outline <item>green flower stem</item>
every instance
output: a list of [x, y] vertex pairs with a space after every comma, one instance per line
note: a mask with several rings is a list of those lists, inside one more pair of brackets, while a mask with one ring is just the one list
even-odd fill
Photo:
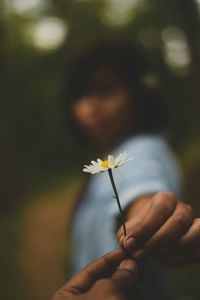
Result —
[[116, 186], [114, 180], [113, 176], [112, 169], [108, 169], [108, 172], [112, 187], [115, 195], [114, 198], [116, 199], [120, 213], [120, 215], [122, 223], [124, 234], [125, 238], [126, 236], [126, 229], [124, 217], [122, 209], [119, 198]]

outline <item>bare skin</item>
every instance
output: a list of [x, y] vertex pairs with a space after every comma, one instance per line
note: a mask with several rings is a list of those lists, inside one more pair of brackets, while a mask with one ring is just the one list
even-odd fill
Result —
[[[129, 91], [124, 84], [120, 83], [114, 74], [108, 70], [103, 69], [99, 73], [95, 74], [91, 80], [91, 84], [94, 90], [91, 91], [91, 94], [83, 96], [75, 102], [72, 108], [72, 112], [84, 133], [89, 139], [94, 141], [98, 146], [101, 151], [110, 151], [120, 140], [128, 135], [132, 130], [132, 118], [133, 118]], [[98, 90], [98, 92], [94, 91]]]
[[132, 300], [137, 298], [134, 297], [135, 291], [135, 286], [137, 278], [138, 273], [137, 264], [131, 259], [125, 259], [125, 255], [123, 251], [118, 250], [109, 253], [94, 262], [90, 264], [80, 272], [70, 279], [61, 289], [57, 291], [52, 300], [100, 300], [104, 299], [111, 300], [125, 300], [130, 296]]
[[[183, 262], [183, 264], [195, 261], [200, 261], [199, 252], [193, 244], [197, 245], [197, 249], [199, 249], [200, 230], [200, 219], [193, 218], [193, 212], [191, 206], [182, 202], [173, 193], [167, 192], [154, 195], [145, 195], [134, 201], [128, 208], [126, 212], [126, 217], [127, 237], [124, 239], [122, 228], [118, 230], [118, 240], [122, 248], [131, 252], [135, 259], [141, 259], [146, 256], [152, 255], [163, 261], [170, 261], [174, 264]], [[98, 92], [100, 87], [106, 84], [112, 88], [105, 89], [103, 93], [92, 93], [84, 96], [77, 100], [72, 109], [75, 118], [82, 128], [87, 136], [98, 144], [103, 154], [104, 150], [109, 151], [133, 130], [133, 112], [132, 114], [133, 107], [130, 107], [130, 95], [124, 84], [117, 82], [116, 76], [111, 74], [109, 70], [101, 70], [95, 74], [92, 80], [92, 86], [99, 85]], [[180, 259], [181, 252], [184, 259]]]
[[[127, 238], [124, 240], [122, 228], [119, 229], [118, 233], [119, 243], [125, 251], [116, 250], [110, 253], [89, 265], [79, 273], [69, 280], [55, 295], [51, 300], [99, 300], [103, 299], [116, 300], [140, 299], [137, 294], [135, 288], [138, 275], [138, 270], [136, 262], [132, 259], [126, 258], [128, 249], [128, 255], [140, 260], [146, 256], [151, 256], [155, 257], [167, 266], [178, 266], [190, 263], [200, 262], [200, 218], [193, 219], [192, 214], [192, 210], [190, 206], [181, 202], [171, 193], [161, 193], [151, 196], [142, 197], [135, 201], [127, 210]], [[131, 239], [130, 245], [126, 245], [129, 239]]]
[[195, 262], [200, 262], [200, 218], [193, 218], [193, 212], [191, 206], [180, 201], [173, 193], [167, 192], [163, 192], [155, 195], [142, 197], [131, 204], [127, 211], [127, 220], [126, 224], [127, 232], [127, 237], [124, 239], [122, 227], [118, 230], [118, 239], [122, 248], [130, 251], [135, 259], [141, 259], [147, 256], [157, 257], [162, 263], [169, 265], [178, 265]]

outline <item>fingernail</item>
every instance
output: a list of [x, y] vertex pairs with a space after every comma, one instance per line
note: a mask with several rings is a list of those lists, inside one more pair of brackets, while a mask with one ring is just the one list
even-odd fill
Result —
[[146, 253], [144, 249], [140, 249], [138, 250], [133, 252], [132, 255], [134, 259], [139, 259], [143, 258]]
[[123, 260], [120, 264], [118, 268], [119, 269], [126, 269], [130, 271], [135, 272], [136, 270], [136, 265], [134, 261], [130, 259], [126, 259], [128, 260]]
[[132, 249], [136, 242], [135, 238], [131, 237], [124, 240], [124, 245], [127, 250], [128, 250]]

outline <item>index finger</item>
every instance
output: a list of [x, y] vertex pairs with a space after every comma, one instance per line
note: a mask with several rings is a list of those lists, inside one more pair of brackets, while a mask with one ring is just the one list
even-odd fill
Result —
[[64, 292], [67, 296], [67, 294], [80, 294], [86, 292], [97, 280], [102, 278], [109, 277], [114, 273], [117, 267], [124, 258], [125, 257], [125, 253], [124, 252], [120, 250], [116, 250], [109, 253], [103, 256], [97, 260], [87, 266], [77, 274], [72, 277], [62, 289], [62, 296]]
[[127, 236], [124, 240], [120, 237], [119, 241], [125, 248], [129, 250], [134, 248], [148, 240], [166, 221], [173, 213], [176, 207], [177, 201], [176, 197], [171, 193], [167, 192], [163, 192], [157, 194], [153, 197], [142, 211], [136, 216], [127, 223], [127, 232], [128, 232]]

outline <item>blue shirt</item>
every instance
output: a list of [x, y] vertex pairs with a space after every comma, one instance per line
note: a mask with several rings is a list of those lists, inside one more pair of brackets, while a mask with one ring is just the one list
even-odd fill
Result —
[[[163, 191], [171, 191], [178, 195], [180, 194], [180, 179], [179, 172], [176, 160], [169, 146], [164, 138], [160, 135], [146, 135], [134, 136], [126, 140], [114, 150], [113, 155], [115, 156], [126, 150], [128, 157], [133, 157], [133, 159], [123, 166], [113, 172], [115, 181], [119, 194], [121, 204], [123, 209], [140, 196], [152, 194]], [[91, 262], [106, 253], [114, 249], [119, 248], [116, 238], [116, 221], [119, 214], [118, 207], [115, 200], [112, 196], [113, 192], [107, 172], [103, 172], [95, 175], [86, 175], [91, 177], [83, 197], [77, 211], [75, 218], [73, 232], [73, 249], [72, 260], [73, 272], [77, 272]], [[160, 294], [158, 281], [162, 274], [154, 267], [145, 265], [144, 268], [146, 284], [144, 283], [143, 291], [148, 295], [148, 299], [165, 299], [164, 295]]]

